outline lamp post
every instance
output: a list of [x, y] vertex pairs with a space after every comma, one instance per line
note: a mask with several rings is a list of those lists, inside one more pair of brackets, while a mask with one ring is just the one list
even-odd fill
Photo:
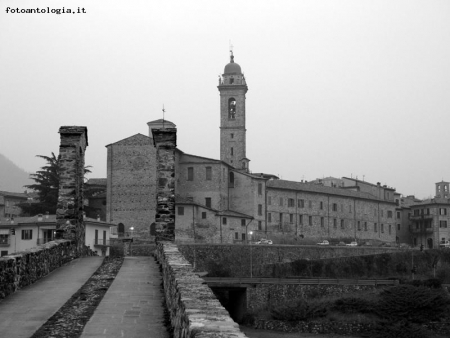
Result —
[[132, 236], [133, 238], [133, 235], [134, 227], [130, 227], [131, 238]]
[[252, 236], [253, 232], [251, 230], [248, 234], [250, 235], [250, 276], [252, 279]]

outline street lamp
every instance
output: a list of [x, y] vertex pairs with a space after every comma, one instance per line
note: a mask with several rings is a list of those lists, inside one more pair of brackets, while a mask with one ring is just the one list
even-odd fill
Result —
[[252, 236], [253, 232], [251, 230], [248, 234], [250, 235], [250, 276], [252, 279]]
[[131, 237], [133, 237], [133, 235], [134, 227], [130, 227]]

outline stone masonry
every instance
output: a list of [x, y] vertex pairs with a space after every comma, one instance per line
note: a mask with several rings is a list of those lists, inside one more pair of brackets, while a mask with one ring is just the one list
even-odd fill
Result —
[[87, 127], [73, 126], [62, 126], [59, 130], [61, 140], [60, 143], [60, 180], [58, 201], [56, 214], [57, 220], [56, 230], [57, 234], [57, 238], [62, 238], [75, 241], [78, 254], [83, 252], [85, 240], [85, 230], [83, 220], [83, 196], [84, 174], [84, 160], [85, 150], [88, 144], [87, 131]]
[[157, 236], [156, 240], [174, 240], [175, 226], [175, 159], [176, 137], [176, 128], [163, 128], [159, 129], [152, 129], [154, 144], [156, 148], [157, 180], [157, 206], [155, 218]]

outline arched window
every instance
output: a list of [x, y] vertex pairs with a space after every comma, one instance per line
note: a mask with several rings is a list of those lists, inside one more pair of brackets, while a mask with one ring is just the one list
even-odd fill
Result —
[[234, 173], [232, 172], [230, 172], [229, 177], [229, 187], [232, 188], [234, 187]]
[[119, 223], [118, 226], [118, 235], [120, 236], [124, 236], [124, 225], [123, 223]]
[[228, 103], [228, 107], [229, 119], [235, 119], [236, 113], [236, 102], [235, 98], [229, 98]]

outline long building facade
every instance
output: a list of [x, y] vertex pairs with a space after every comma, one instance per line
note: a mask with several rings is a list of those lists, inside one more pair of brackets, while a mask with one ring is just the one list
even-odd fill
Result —
[[[231, 53], [230, 62], [226, 65], [218, 85], [220, 100], [220, 149], [219, 160], [185, 153], [178, 148], [175, 153], [175, 183], [176, 205], [175, 240], [217, 243], [244, 243], [251, 239], [275, 236], [286, 236], [290, 238], [333, 239], [352, 239], [361, 242], [376, 240], [388, 242], [396, 242], [395, 202], [394, 197], [395, 189], [347, 178], [309, 182], [296, 182], [281, 180], [275, 175], [251, 172], [246, 150], [246, 94], [248, 90], [247, 81]], [[152, 129], [176, 127], [171, 121], [157, 120], [148, 123], [149, 136], [138, 134], [111, 144], [107, 145], [107, 190], [106, 221], [117, 224], [126, 231], [132, 230], [136, 236], [150, 237], [156, 209], [156, 153], [152, 138]]]

